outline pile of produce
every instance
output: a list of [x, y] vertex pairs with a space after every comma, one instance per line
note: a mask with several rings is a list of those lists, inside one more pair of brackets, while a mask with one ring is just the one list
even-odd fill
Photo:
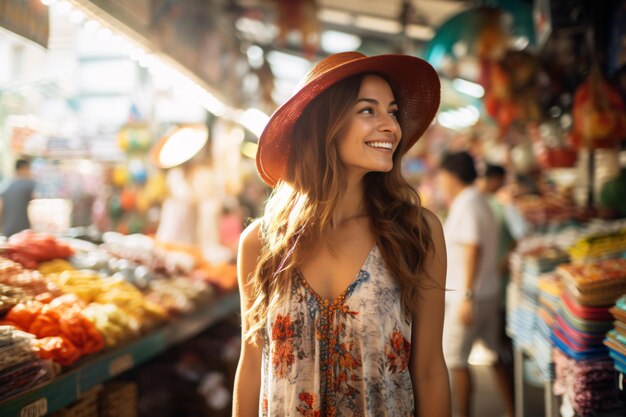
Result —
[[36, 269], [39, 263], [54, 259], [63, 259], [71, 257], [74, 252], [71, 247], [61, 242], [51, 235], [46, 234], [36, 233], [30, 230], [26, 230], [10, 237], [5, 252], [6, 257], [19, 263], [26, 268], [32, 269]]

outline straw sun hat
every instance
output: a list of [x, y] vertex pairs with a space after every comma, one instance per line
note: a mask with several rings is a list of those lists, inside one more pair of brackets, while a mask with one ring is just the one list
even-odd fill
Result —
[[291, 145], [292, 133], [297, 120], [308, 105], [320, 94], [334, 84], [355, 74], [373, 73], [382, 75], [389, 83], [399, 104], [400, 119], [404, 152], [417, 142], [436, 114], [440, 100], [440, 82], [436, 71], [424, 60], [406, 55], [382, 55], [369, 57], [357, 52], [342, 52], [325, 58], [312, 67], [299, 83], [300, 87], [293, 96], [273, 113], [259, 140], [256, 158], [257, 168], [262, 179], [273, 188], [286, 175]]

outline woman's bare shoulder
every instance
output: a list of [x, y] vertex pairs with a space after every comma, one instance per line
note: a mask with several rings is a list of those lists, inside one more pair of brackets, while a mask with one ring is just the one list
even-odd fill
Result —
[[256, 219], [249, 225], [245, 229], [241, 234], [239, 248], [239, 254], [247, 257], [252, 256], [257, 257], [262, 248], [262, 232], [261, 234], [262, 219]]
[[[430, 259], [437, 260], [434, 264], [430, 263], [427, 263], [427, 268], [431, 268], [436, 265], [441, 266], [445, 266], [447, 262], [446, 249], [446, 243], [443, 232], [443, 226], [441, 225], [441, 221], [437, 215], [428, 209], [423, 209], [423, 213], [424, 219], [430, 230], [430, 239], [432, 240], [432, 244], [429, 249]], [[445, 276], [445, 269], [444, 271], [443, 270]]]
[[443, 230], [441, 222], [438, 216], [430, 210], [426, 208], [422, 208], [422, 214], [430, 230], [434, 242], [437, 239], [443, 239]]

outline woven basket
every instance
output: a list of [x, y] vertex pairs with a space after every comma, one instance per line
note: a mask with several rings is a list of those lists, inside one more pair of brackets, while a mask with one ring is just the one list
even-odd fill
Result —
[[97, 387], [83, 395], [77, 402], [70, 406], [62, 409], [50, 415], [53, 417], [99, 417], [98, 408], [98, 393], [101, 387]]
[[131, 382], [117, 381], [106, 385], [100, 394], [99, 399], [99, 412], [100, 417], [138, 417], [138, 391], [137, 384]]

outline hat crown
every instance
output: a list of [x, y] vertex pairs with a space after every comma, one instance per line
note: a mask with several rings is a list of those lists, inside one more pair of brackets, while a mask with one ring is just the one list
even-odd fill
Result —
[[367, 58], [363, 53], [352, 51], [333, 54], [324, 58], [314, 65], [304, 76], [297, 85], [296, 91], [313, 81], [322, 75], [342, 65], [360, 59]]

